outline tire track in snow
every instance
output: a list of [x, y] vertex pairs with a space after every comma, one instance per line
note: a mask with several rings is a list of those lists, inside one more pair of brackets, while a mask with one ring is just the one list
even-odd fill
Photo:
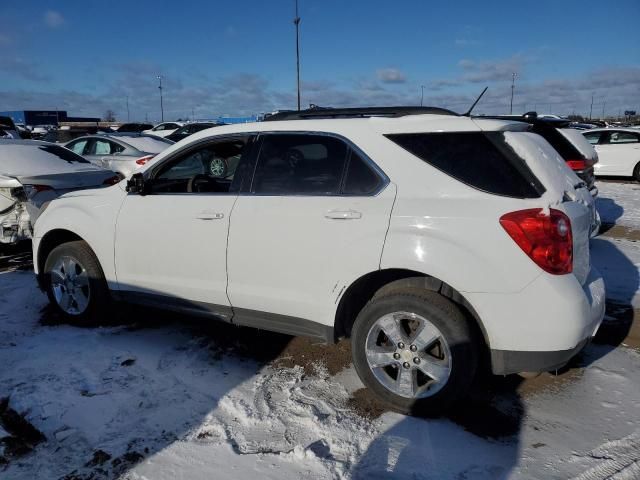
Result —
[[637, 431], [632, 434], [622, 439], [608, 442], [603, 444], [582, 457], [598, 461], [595, 465], [591, 467], [579, 475], [573, 478], [573, 480], [637, 480], [640, 476], [640, 431]]

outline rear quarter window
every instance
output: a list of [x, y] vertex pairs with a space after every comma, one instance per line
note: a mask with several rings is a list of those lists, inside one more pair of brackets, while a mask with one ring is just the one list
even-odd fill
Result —
[[544, 191], [544, 187], [525, 163], [506, 142], [502, 132], [436, 132], [430, 133], [393, 134], [386, 135], [389, 139], [425, 162], [459, 181], [479, 190], [498, 195], [519, 198], [539, 198]]

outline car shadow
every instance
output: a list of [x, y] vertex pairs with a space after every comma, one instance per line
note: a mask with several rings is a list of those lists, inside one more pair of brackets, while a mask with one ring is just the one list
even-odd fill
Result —
[[[17, 313], [12, 322], [28, 321], [32, 330], [27, 336], [15, 340], [7, 357], [13, 361], [12, 372], [6, 373], [0, 393], [13, 413], [23, 415], [46, 437], [35, 444], [23, 439], [25, 447], [15, 458], [9, 458], [2, 475], [47, 474], [47, 478], [74, 480], [93, 478], [117, 478], [141, 462], [175, 443], [192, 435], [202, 442], [208, 441], [208, 434], [199, 431], [207, 425], [207, 417], [233, 389], [255, 376], [256, 372], [272, 362], [289, 344], [293, 337], [195, 317], [147, 308], [118, 305], [114, 308], [112, 321], [106, 327], [86, 328], [65, 325], [54, 309], [46, 305], [37, 319], [37, 310], [30, 314]], [[0, 277], [4, 291], [13, 276], [27, 276], [30, 272], [10, 272]], [[214, 439], [237, 448], [233, 434]], [[31, 296], [39, 295], [32, 276]], [[4, 322], [10, 315], [3, 315], [0, 322]]]
[[601, 234], [605, 233], [615, 226], [616, 222], [624, 213], [624, 208], [615, 202], [614, 199], [597, 197], [596, 200], [596, 207], [600, 216], [602, 224], [599, 233]]
[[469, 397], [453, 407], [448, 414], [438, 418], [431, 418], [416, 409], [410, 417], [392, 413], [388, 419], [391, 425], [370, 444], [367, 450], [352, 469], [351, 474], [354, 479], [403, 479], [407, 478], [424, 479], [459, 479], [463, 478], [494, 479], [507, 478], [518, 463], [520, 447], [520, 433], [525, 410], [518, 388], [523, 381], [522, 377], [515, 375], [500, 377], [481, 373]]

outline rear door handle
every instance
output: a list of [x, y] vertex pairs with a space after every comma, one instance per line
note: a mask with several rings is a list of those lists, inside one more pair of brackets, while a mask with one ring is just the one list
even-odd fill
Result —
[[211, 220], [222, 219], [224, 216], [224, 214], [219, 212], [203, 211], [196, 216], [197, 219], [206, 220]]
[[348, 220], [351, 219], [360, 219], [362, 216], [361, 212], [356, 211], [352, 210], [331, 210], [325, 213], [325, 218], [330, 219]]

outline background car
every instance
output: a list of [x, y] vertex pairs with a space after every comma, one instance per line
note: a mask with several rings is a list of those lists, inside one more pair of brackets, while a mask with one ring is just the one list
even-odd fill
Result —
[[182, 122], [163, 122], [150, 129], [144, 130], [143, 133], [157, 136], [162, 137], [166, 137], [171, 134], [184, 125]]
[[140, 133], [146, 130], [153, 128], [153, 125], [146, 123], [125, 123], [114, 129], [120, 133]]
[[640, 182], [640, 131], [632, 128], [600, 128], [582, 132], [582, 134], [594, 147], [598, 154], [599, 160], [595, 167], [595, 175], [602, 176], [606, 175], [631, 177]]
[[199, 122], [195, 123], [191, 123], [183, 126], [179, 128], [169, 135], [164, 138], [177, 142], [185, 138], [194, 133], [210, 128], [220, 126], [225, 124], [212, 122]]
[[66, 143], [76, 138], [88, 135], [97, 134], [99, 131], [97, 127], [75, 127], [71, 128], [63, 128], [51, 130], [41, 138], [41, 140], [53, 143]]
[[0, 138], [9, 139], [19, 139], [20, 135], [18, 132], [13, 120], [9, 117], [4, 116], [0, 116]]
[[78, 155], [61, 146], [41, 141], [19, 140], [8, 140], [0, 143], [0, 243], [13, 243], [31, 237], [32, 226], [45, 204], [65, 193], [78, 189], [93, 188], [115, 184], [122, 178], [114, 172], [97, 167]]
[[135, 170], [149, 161], [156, 155], [164, 150], [175, 142], [158, 137], [141, 134], [122, 134], [114, 133], [83, 136], [64, 145], [77, 154], [81, 155], [91, 162], [101, 167], [115, 171], [126, 177], [130, 176]]
[[510, 115], [498, 116], [483, 116], [474, 118], [487, 118], [522, 121], [530, 124], [532, 131], [542, 136], [560, 155], [579, 178], [583, 180], [594, 198], [598, 195], [598, 191], [595, 185], [594, 166], [598, 161], [597, 152], [583, 139], [578, 131], [568, 128], [571, 122], [556, 116], [539, 116], [534, 112], [528, 112], [521, 116]]

